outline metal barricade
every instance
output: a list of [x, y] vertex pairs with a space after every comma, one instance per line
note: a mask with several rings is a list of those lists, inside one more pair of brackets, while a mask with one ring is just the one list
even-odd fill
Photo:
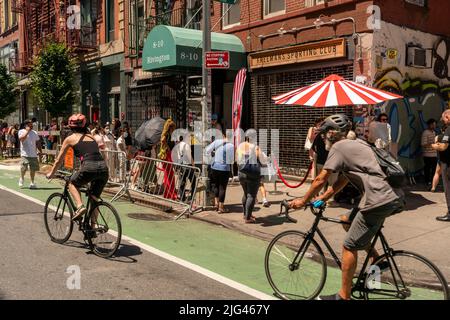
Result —
[[137, 156], [134, 160], [131, 165], [129, 185], [132, 191], [181, 207], [181, 213], [174, 219], [177, 220], [183, 215], [193, 213], [193, 203], [196, 195], [198, 182], [200, 178], [201, 169], [191, 166], [179, 164], [142, 156]]
[[125, 195], [129, 197], [130, 201], [133, 201], [128, 187], [129, 179], [127, 172], [127, 156], [124, 151], [110, 150], [101, 150], [101, 152], [108, 168], [109, 174], [108, 183], [110, 184], [117, 185], [121, 187], [119, 191], [114, 195], [111, 201], [115, 201]]

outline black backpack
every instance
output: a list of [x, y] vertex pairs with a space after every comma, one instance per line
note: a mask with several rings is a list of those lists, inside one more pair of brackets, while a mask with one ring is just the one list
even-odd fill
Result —
[[384, 149], [380, 149], [374, 146], [369, 144], [374, 153], [379, 164], [382, 170], [386, 176], [386, 180], [392, 188], [401, 188], [405, 187], [407, 182], [407, 178], [405, 172], [398, 161], [391, 153]]

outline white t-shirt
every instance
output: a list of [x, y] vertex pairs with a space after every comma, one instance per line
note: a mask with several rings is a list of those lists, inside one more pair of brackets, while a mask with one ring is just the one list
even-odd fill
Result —
[[[36, 158], [37, 156], [37, 151], [36, 142], [40, 140], [40, 139], [36, 131], [32, 130], [31, 129], [25, 140], [20, 143], [21, 152], [21, 156], [24, 157], [31, 157]], [[25, 135], [27, 130], [23, 129], [18, 132], [19, 139]]]

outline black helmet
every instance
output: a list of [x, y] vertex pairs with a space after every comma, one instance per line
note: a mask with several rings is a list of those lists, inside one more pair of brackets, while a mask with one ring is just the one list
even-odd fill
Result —
[[351, 123], [348, 118], [345, 114], [335, 114], [326, 118], [322, 124], [320, 128], [320, 132], [323, 133], [331, 129], [333, 130], [337, 130], [343, 132], [349, 131], [351, 128]]

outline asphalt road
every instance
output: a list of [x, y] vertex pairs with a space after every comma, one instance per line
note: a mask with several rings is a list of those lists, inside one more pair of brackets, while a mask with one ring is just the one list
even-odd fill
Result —
[[61, 245], [51, 242], [46, 232], [43, 220], [43, 210], [41, 206], [3, 190], [0, 190], [0, 299], [155, 299], [159, 300], [210, 299], [224, 300], [239, 299], [255, 299], [250, 296], [186, 268], [142, 250], [138, 247], [124, 241], [116, 254], [117, 256], [109, 260], [100, 258], [90, 253], [83, 240], [79, 231], [75, 229], [70, 240], [66, 244]]

